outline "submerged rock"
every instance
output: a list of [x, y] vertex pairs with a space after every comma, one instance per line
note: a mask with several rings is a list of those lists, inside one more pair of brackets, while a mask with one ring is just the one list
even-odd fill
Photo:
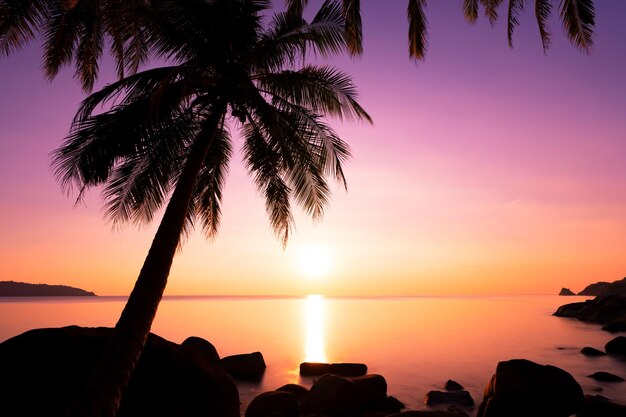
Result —
[[425, 405], [432, 405], [444, 403], [449, 404], [454, 404], [464, 406], [470, 406], [474, 405], [474, 401], [469, 392], [465, 390], [458, 391], [454, 391], [450, 392], [442, 391], [430, 391], [426, 394], [425, 401]]
[[282, 391], [291, 393], [295, 398], [300, 405], [304, 399], [310, 390], [300, 385], [294, 384], [286, 384], [276, 389], [276, 391]]
[[599, 395], [586, 395], [584, 401], [583, 407], [577, 415], [577, 417], [622, 417], [626, 416], [626, 406], [615, 403], [603, 396]]
[[584, 398], [582, 388], [569, 373], [559, 368], [549, 365], [542, 365], [523, 359], [516, 359], [498, 363], [495, 373], [486, 387], [483, 399], [478, 410], [477, 417], [568, 417], [577, 412], [582, 406]]
[[608, 323], [602, 327], [602, 331], [603, 330], [613, 333], [618, 332], [622, 332], [626, 331], [626, 321], [622, 320], [615, 320]]
[[609, 341], [605, 346], [605, 351], [611, 354], [626, 355], [626, 336], [619, 336]]
[[602, 356], [606, 355], [606, 353], [592, 347], [584, 347], [580, 350], [583, 355], [590, 356]]
[[229, 373], [233, 378], [243, 380], [257, 381], [263, 378], [266, 367], [265, 361], [260, 351], [247, 354], [241, 354], [224, 357], [220, 361], [221, 365], [227, 373]]
[[625, 380], [621, 377], [616, 375], [608, 372], [599, 371], [587, 376], [598, 381], [607, 382], [620, 382]]
[[330, 373], [336, 375], [347, 377], [353, 377], [362, 376], [367, 373], [367, 365], [360, 363], [330, 363], [302, 362], [299, 367], [301, 376], [321, 376]]
[[446, 391], [455, 391], [464, 389], [464, 387], [456, 381], [450, 379], [447, 381], [446, 382], [444, 387]]
[[269, 391], [261, 394], [254, 398], [250, 403], [245, 413], [245, 417], [298, 417], [300, 413], [299, 405], [294, 395], [285, 391]]
[[[65, 410], [80, 392], [113, 331], [109, 328], [83, 328], [76, 326], [59, 328], [35, 329], [0, 343], [0, 399], [2, 416], [62, 416]], [[211, 415], [217, 417], [239, 417], [239, 398], [237, 388], [232, 378], [220, 368], [211, 366], [187, 350], [154, 334], [150, 334], [123, 399], [117, 417], [149, 416], [159, 417]]]
[[204, 339], [199, 337], [191, 336], [186, 339], [181, 343], [181, 347], [190, 351], [207, 361], [211, 365], [215, 366], [220, 365], [220, 358], [218, 353], [216, 349], [213, 344]]

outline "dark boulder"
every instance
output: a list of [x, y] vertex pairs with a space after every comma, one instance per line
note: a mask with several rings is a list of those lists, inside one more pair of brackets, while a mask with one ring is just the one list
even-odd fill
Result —
[[622, 417], [626, 416], [626, 406], [615, 403], [600, 395], [586, 395], [585, 398], [583, 407], [577, 415], [579, 417]]
[[302, 411], [303, 415], [318, 414], [330, 417], [342, 417], [351, 415], [357, 411], [358, 401], [358, 396], [357, 389], [354, 382], [340, 376], [330, 374], [326, 374], [317, 380], [312, 386], [302, 404]]
[[576, 413], [582, 406], [584, 397], [582, 389], [570, 374], [559, 368], [548, 365], [542, 365], [523, 359], [517, 359], [498, 363], [495, 373], [485, 389], [483, 400], [478, 410], [477, 417], [513, 417], [522, 416], [545, 417], [566, 417]]
[[374, 374], [351, 378], [349, 379], [354, 383], [356, 390], [358, 399], [356, 408], [359, 410], [372, 409], [382, 409], [385, 407], [387, 398], [387, 382], [383, 376]]
[[626, 330], [626, 320], [625, 320], [619, 319], [621, 320], [614, 320], [608, 323], [602, 327], [602, 331], [603, 330], [613, 333], [618, 332], [625, 332]]
[[360, 363], [335, 363], [331, 364], [327, 363], [305, 362], [300, 364], [300, 376], [320, 376], [329, 373], [336, 375], [347, 377], [353, 377], [362, 376], [367, 373], [367, 365]]
[[300, 385], [294, 384], [286, 384], [275, 390], [278, 391], [282, 391], [291, 393], [296, 399], [299, 405], [301, 404], [304, 398], [305, 398], [309, 391], [308, 389]]
[[233, 378], [241, 380], [256, 381], [262, 379], [266, 368], [266, 365], [263, 356], [260, 351], [247, 354], [241, 354], [229, 356], [222, 358], [220, 362], [225, 371], [229, 373]]
[[245, 417], [298, 417], [300, 413], [299, 406], [297, 401], [293, 394], [285, 391], [269, 391], [261, 394], [254, 398], [250, 403], [245, 413]]
[[464, 406], [474, 406], [474, 401], [469, 392], [465, 390], [461, 390], [459, 391], [454, 391], [450, 392], [444, 391], [430, 391], [426, 394], [425, 401], [425, 405], [446, 404], [454, 404]]
[[607, 382], [620, 382], [625, 380], [621, 377], [617, 375], [607, 372], [600, 371], [592, 374], [587, 377], [594, 379], [598, 381]]
[[553, 315], [560, 317], [578, 318], [578, 316], [583, 309], [592, 301], [590, 300], [586, 300], [588, 301], [571, 303], [560, 306], [557, 310]]
[[554, 314], [555, 316], [577, 318], [583, 321], [588, 321], [603, 324], [614, 322], [626, 322], [626, 295], [610, 295], [606, 296], [599, 296], [592, 300], [588, 300], [584, 302], [567, 304], [559, 307]]
[[456, 391], [464, 389], [464, 387], [456, 381], [450, 379], [447, 381], [446, 382], [444, 387], [446, 391]]
[[558, 295], [561, 296], [572, 296], [577, 295], [569, 289], [567, 288], [562, 288], [559, 293]]
[[466, 417], [467, 415], [466, 413], [458, 411], [447, 411], [425, 410], [409, 410], [399, 413], [387, 416], [388, 417]]
[[199, 337], [191, 336], [186, 339], [181, 343], [181, 347], [197, 355], [205, 360], [210, 364], [214, 366], [220, 365], [220, 358], [218, 353], [215, 347], [211, 343], [204, 339]]
[[[112, 332], [111, 328], [85, 328], [72, 326], [68, 327], [32, 330], [0, 343], [0, 400], [2, 416], [60, 416], [79, 393], [100, 356]], [[205, 415], [231, 417], [239, 417], [239, 398], [236, 384], [221, 368], [213, 367], [181, 347], [158, 336], [150, 334], [121, 404], [117, 417], [149, 416], [153, 417], [196, 416]]]
[[592, 347], [584, 347], [580, 350], [583, 355], [590, 356], [602, 356], [606, 355], [606, 353]]
[[626, 355], [626, 336], [619, 336], [609, 341], [605, 346], [605, 351], [611, 354]]

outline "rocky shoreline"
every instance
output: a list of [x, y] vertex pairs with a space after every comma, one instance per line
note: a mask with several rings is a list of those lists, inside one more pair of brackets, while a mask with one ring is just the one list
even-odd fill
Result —
[[[486, 384], [483, 398], [477, 404], [461, 384], [452, 380], [446, 381], [444, 390], [426, 392], [424, 400], [427, 410], [406, 410], [404, 404], [387, 392], [387, 381], [383, 375], [368, 374], [366, 364], [356, 363], [324, 364], [303, 362], [300, 366], [301, 375], [316, 376], [311, 388], [289, 383], [272, 391], [261, 393], [251, 400], [245, 412], [245, 417], [297, 417], [301, 416], [354, 417], [469, 417], [555, 417], [575, 415], [579, 417], [622, 417], [626, 415], [626, 406], [615, 403], [599, 395], [584, 395], [582, 388], [567, 371], [553, 366], [539, 364], [523, 359], [514, 359], [498, 363], [494, 374]], [[209, 341], [192, 336], [179, 345], [151, 333], [117, 417], [144, 415], [159, 417], [194, 416], [239, 417], [241, 412], [237, 381], [259, 381], [267, 368], [262, 353], [256, 352], [220, 358], [215, 347]], [[35, 329], [0, 343], [0, 400], [7, 415], [37, 415], [60, 416], [83, 384], [111, 332], [110, 328], [85, 328], [70, 326], [65, 328]], [[626, 357], [626, 337], [618, 336], [606, 345], [606, 353]], [[597, 372], [596, 379], [624, 384], [606, 372]]]

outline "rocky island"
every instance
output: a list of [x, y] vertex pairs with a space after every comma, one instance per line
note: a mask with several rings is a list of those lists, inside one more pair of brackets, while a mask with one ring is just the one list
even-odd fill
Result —
[[95, 296], [95, 293], [83, 290], [78, 288], [62, 285], [33, 284], [20, 282], [8, 281], [0, 281], [0, 297], [32, 297], [67, 296]]

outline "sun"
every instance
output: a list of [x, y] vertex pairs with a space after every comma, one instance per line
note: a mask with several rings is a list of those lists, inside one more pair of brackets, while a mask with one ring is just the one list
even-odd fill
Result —
[[329, 251], [321, 245], [307, 245], [300, 248], [298, 256], [298, 268], [302, 273], [311, 278], [319, 278], [328, 274], [332, 266], [332, 257]]

